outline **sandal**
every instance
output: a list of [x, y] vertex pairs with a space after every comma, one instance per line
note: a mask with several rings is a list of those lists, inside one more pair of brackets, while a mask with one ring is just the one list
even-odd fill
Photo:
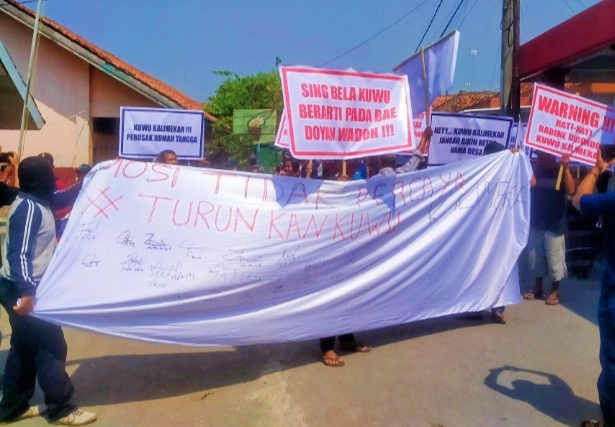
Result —
[[372, 348], [363, 344], [359, 342], [355, 341], [356, 342], [348, 343], [340, 343], [339, 346], [340, 350], [348, 352], [353, 352], [366, 353], [370, 352]]
[[535, 293], [532, 291], [531, 291], [524, 294], [523, 297], [524, 300], [528, 300], [543, 299], [544, 297], [544, 295], [542, 295], [538, 297], [536, 297]]
[[341, 359], [338, 357], [323, 357], [321, 360], [323, 364], [329, 367], [341, 367], [345, 366], [345, 362]]
[[601, 423], [595, 420], [589, 420], [591, 421], [586, 421], [582, 422], [581, 427], [604, 427]]

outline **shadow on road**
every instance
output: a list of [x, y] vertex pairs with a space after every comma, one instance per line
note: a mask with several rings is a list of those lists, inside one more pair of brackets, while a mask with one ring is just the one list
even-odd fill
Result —
[[[303, 342], [241, 347], [219, 350], [210, 348], [199, 352], [134, 355], [116, 355], [69, 361], [67, 367], [77, 367], [71, 377], [76, 389], [76, 403], [85, 406], [96, 406], [157, 399], [200, 393], [225, 386], [250, 382], [268, 374], [319, 362], [320, 354], [318, 341], [313, 340]], [[464, 327], [478, 326], [486, 322], [466, 323], [447, 317], [386, 328], [356, 334], [358, 339], [376, 347], [421, 336]]]
[[68, 367], [79, 365], [71, 377], [76, 389], [76, 403], [87, 406], [105, 405], [165, 398], [206, 391], [234, 384], [249, 382], [269, 373], [285, 370], [317, 361], [315, 352], [303, 343], [296, 343], [292, 347], [288, 344], [281, 345], [238, 347], [234, 350], [224, 350], [208, 349], [202, 352], [105, 356], [66, 362]]
[[[537, 410], [550, 417], [556, 421], [569, 426], [578, 426], [583, 420], [600, 418], [600, 408], [598, 403], [592, 402], [580, 397], [576, 396], [568, 384], [556, 375], [509, 366], [505, 366], [501, 368], [491, 370], [483, 383], [488, 387], [512, 399], [528, 403]], [[527, 377], [527, 373], [538, 377], [536, 380], [548, 380], [548, 384], [540, 384], [524, 379], [514, 379], [511, 384], [512, 388], [498, 384], [498, 377], [504, 372], [518, 373], [516, 375]]]

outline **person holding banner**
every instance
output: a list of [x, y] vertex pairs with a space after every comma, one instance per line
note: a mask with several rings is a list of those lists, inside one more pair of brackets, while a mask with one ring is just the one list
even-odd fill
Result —
[[[600, 336], [600, 361], [602, 370], [597, 383], [601, 409], [604, 420], [602, 427], [615, 426], [615, 192], [611, 191], [603, 194], [593, 194], [598, 179], [615, 161], [613, 159], [607, 164], [603, 159], [599, 148], [598, 157], [594, 166], [580, 184], [573, 201], [573, 206], [585, 216], [596, 217], [601, 215], [603, 219], [603, 229], [605, 233], [605, 266], [602, 278], [602, 287], [598, 310], [598, 316]], [[595, 421], [585, 421], [581, 427], [597, 427], [601, 425]]]
[[[529, 266], [535, 278], [534, 289], [523, 296], [525, 300], [543, 299], [543, 276], [550, 276], [552, 283], [550, 292], [545, 304], [550, 306], [559, 305], [559, 282], [568, 275], [565, 260], [565, 243], [567, 196], [575, 193], [575, 182], [569, 167], [570, 155], [563, 155], [559, 165], [553, 155], [539, 151], [537, 162], [534, 168], [534, 174], [536, 185], [532, 187], [531, 198], [531, 207], [530, 234], [528, 244], [528, 256]], [[556, 189], [558, 182], [560, 164], [562, 169], [563, 185], [560, 189]]]
[[380, 156], [381, 168], [376, 176], [389, 176], [398, 174], [407, 173], [418, 170], [422, 161], [426, 146], [430, 142], [433, 132], [430, 127], [426, 127], [419, 144], [415, 152], [405, 164], [396, 168], [396, 154], [387, 154]]
[[0, 403], [0, 422], [31, 418], [41, 414], [39, 407], [30, 407], [28, 402], [34, 393], [36, 378], [44, 394], [47, 407], [46, 415], [50, 421], [64, 425], [84, 425], [96, 421], [96, 414], [78, 410], [71, 400], [74, 393], [74, 387], [65, 370], [67, 347], [61, 327], [30, 316], [33, 309], [37, 287], [52, 258], [56, 245], [54, 216], [50, 208], [54, 200], [55, 180], [51, 163], [40, 157], [30, 157], [22, 162], [18, 169], [21, 191], [12, 206], [7, 223], [8, 230], [0, 275], [0, 300], [8, 314], [12, 330], [11, 344], [4, 371], [3, 394]]

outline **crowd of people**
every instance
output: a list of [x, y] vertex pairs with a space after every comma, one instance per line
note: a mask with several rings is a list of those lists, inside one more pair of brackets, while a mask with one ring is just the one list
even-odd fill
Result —
[[[2, 253], [2, 266], [0, 270], [0, 301], [8, 314], [12, 330], [11, 345], [4, 370], [2, 398], [0, 402], [0, 422], [13, 421], [44, 415], [51, 421], [63, 425], [84, 425], [96, 420], [96, 414], [78, 409], [72, 402], [74, 388], [65, 368], [67, 345], [60, 327], [32, 317], [36, 288], [48, 265], [70, 210], [81, 188], [81, 182], [91, 168], [85, 164], [76, 169], [76, 182], [68, 187], [54, 176], [53, 155], [46, 153], [20, 161], [14, 153], [9, 153], [7, 166], [0, 172], [0, 206], [11, 206], [7, 223], [7, 238]], [[598, 219], [603, 226], [606, 246], [602, 294], [599, 305], [600, 359], [603, 368], [598, 384], [599, 396], [605, 424], [589, 421], [583, 427], [615, 426], [615, 255], [615, 191], [594, 195], [596, 183], [609, 166], [599, 155], [594, 168], [588, 171], [583, 180], [575, 180], [570, 169], [570, 159], [565, 154], [558, 163], [555, 157], [545, 153], [539, 153], [533, 165], [530, 230], [529, 241], [520, 263], [526, 265], [534, 281], [532, 290], [522, 296], [527, 300], [543, 299], [543, 277], [550, 277], [551, 285], [545, 304], [551, 306], [559, 304], [559, 288], [561, 280], [567, 276], [565, 239], [567, 206], [569, 201], [584, 215]], [[425, 166], [425, 149], [432, 135], [431, 129], [427, 128], [416, 151], [400, 166], [395, 154], [360, 160], [356, 165], [353, 179], [366, 179], [415, 171]], [[318, 160], [301, 162], [286, 152], [274, 174], [311, 179], [349, 180], [339, 162]], [[335, 351], [336, 337], [341, 351], [368, 353], [372, 347], [357, 340], [352, 333], [320, 339], [321, 362], [330, 367], [343, 367], [345, 362]], [[45, 397], [46, 411], [29, 406], [37, 377]], [[179, 163], [176, 153], [165, 149], [153, 161], [174, 166]], [[492, 307], [493, 322], [505, 324], [504, 307]], [[249, 162], [249, 172], [266, 173], [254, 156]], [[502, 145], [491, 143], [484, 149], [485, 156], [505, 149]], [[229, 159], [220, 168], [235, 171], [237, 164]], [[468, 313], [465, 317], [478, 318], [483, 313]], [[199, 166], [212, 167], [206, 159]]]

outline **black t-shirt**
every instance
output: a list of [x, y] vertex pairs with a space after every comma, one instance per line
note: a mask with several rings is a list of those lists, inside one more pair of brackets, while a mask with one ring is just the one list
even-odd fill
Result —
[[566, 209], [567, 205], [565, 189], [563, 178], [560, 186], [560, 190], [556, 190], [556, 185], [559, 172], [559, 167], [548, 171], [538, 166], [534, 166], [534, 173], [537, 183], [531, 190], [531, 227], [541, 230], [549, 231], [556, 234], [562, 234], [566, 232]]

